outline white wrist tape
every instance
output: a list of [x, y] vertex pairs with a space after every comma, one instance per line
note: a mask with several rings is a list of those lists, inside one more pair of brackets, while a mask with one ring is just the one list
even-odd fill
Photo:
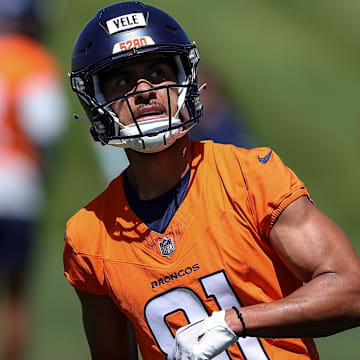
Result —
[[218, 312], [213, 312], [211, 316], [195, 323], [190, 324], [181, 328], [176, 332], [175, 345], [173, 356], [173, 360], [200, 360], [211, 359], [226, 349], [231, 345], [238, 340], [238, 336], [230, 329], [225, 321], [225, 311], [223, 310]]

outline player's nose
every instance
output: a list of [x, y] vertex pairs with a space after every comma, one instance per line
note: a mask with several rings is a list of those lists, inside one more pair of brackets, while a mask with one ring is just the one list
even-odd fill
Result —
[[135, 95], [135, 104], [146, 103], [150, 101], [151, 99], [155, 99], [156, 97], [156, 91], [152, 91], [151, 88], [153, 87], [151, 83], [144, 79], [140, 79], [137, 83], [136, 87], [136, 91], [145, 91]]
[[139, 79], [136, 84], [136, 91], [140, 91], [150, 89], [152, 87], [153, 87], [151, 83], [148, 80], [144, 79]]

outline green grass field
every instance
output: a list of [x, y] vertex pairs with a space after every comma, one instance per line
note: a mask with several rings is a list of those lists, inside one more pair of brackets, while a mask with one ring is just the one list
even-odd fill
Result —
[[[307, 185], [316, 204], [346, 231], [358, 252], [360, 248], [359, 212], [360, 144], [360, 2], [353, 0], [334, 1], [234, 0], [223, 1], [205, 0], [160, 0], [148, 2], [170, 12], [187, 30], [191, 39], [196, 40], [202, 58], [216, 68], [237, 105], [247, 117], [261, 145], [270, 145]], [[94, 157], [86, 124], [71, 119], [71, 113], [82, 113], [74, 95], [70, 94], [66, 74], [70, 69], [71, 51], [78, 32], [97, 9], [110, 3], [101, 0], [52, 0], [51, 4], [53, 12], [46, 37], [47, 43], [58, 57], [62, 65], [71, 108], [69, 112], [69, 128], [59, 147], [51, 178], [48, 183], [49, 201], [39, 231], [39, 240], [32, 275], [30, 294], [33, 313], [33, 335], [29, 358], [35, 360], [90, 359], [81, 323], [80, 306], [71, 287], [65, 280], [62, 270], [63, 235], [66, 219], [103, 189], [104, 182]], [[354, 360], [359, 358], [357, 348], [360, 328], [317, 341], [321, 359], [334, 360], [339, 358]]]

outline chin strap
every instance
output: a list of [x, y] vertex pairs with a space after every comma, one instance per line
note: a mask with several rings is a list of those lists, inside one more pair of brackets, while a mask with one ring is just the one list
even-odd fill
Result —
[[199, 93], [207, 88], [207, 83], [203, 83], [199, 89]]
[[77, 114], [73, 114], [73, 118], [76, 120], [81, 120], [88, 124], [90, 123], [91, 125], [91, 121], [87, 118]]

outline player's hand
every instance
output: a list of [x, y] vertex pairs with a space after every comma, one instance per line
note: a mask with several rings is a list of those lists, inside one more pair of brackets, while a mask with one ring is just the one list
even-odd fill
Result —
[[173, 360], [202, 360], [211, 359], [226, 349], [231, 345], [238, 340], [238, 336], [231, 330], [225, 321], [225, 310], [218, 312], [213, 312], [211, 316], [200, 321], [180, 328], [177, 330], [175, 338], [175, 345], [173, 353]]

